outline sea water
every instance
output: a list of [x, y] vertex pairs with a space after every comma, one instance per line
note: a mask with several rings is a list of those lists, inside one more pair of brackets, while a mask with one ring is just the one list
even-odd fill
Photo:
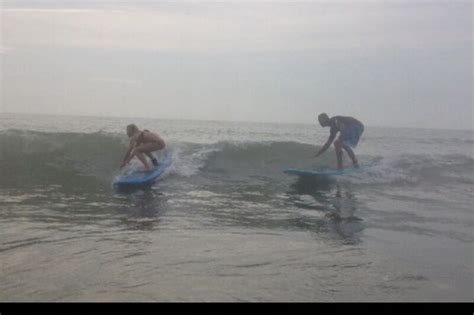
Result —
[[[371, 165], [362, 172], [327, 178], [291, 176], [282, 172], [289, 167], [303, 168], [334, 167], [336, 163], [333, 147], [316, 160], [314, 156], [330, 133], [318, 125], [176, 120], [0, 114], [0, 301], [173, 301], [177, 302], [226, 301], [328, 302], [339, 301], [473, 301], [473, 186], [474, 182], [473, 131], [387, 128], [366, 126], [356, 152], [361, 165]], [[127, 147], [125, 128], [129, 123], [158, 132], [164, 139], [174, 162], [163, 177], [150, 188], [117, 192], [111, 186]], [[131, 167], [140, 167], [139, 162], [134, 160]]]

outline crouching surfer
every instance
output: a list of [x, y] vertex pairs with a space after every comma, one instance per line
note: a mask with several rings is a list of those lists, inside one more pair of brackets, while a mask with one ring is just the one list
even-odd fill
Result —
[[129, 147], [126, 153], [120, 168], [122, 168], [130, 162], [135, 155], [142, 163], [145, 167], [145, 169], [150, 170], [151, 168], [145, 156], [145, 155], [149, 157], [153, 165], [155, 166], [159, 165], [156, 159], [153, 155], [152, 152], [164, 149], [165, 147], [165, 142], [158, 134], [145, 129], [146, 130], [139, 130], [135, 124], [131, 124], [126, 127], [126, 131], [129, 138]]

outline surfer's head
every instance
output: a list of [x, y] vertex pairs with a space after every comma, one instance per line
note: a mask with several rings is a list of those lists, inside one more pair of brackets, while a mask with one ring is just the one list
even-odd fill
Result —
[[139, 131], [138, 127], [134, 124], [129, 124], [126, 128], [126, 130], [128, 137], [132, 137], [135, 133]]
[[321, 113], [318, 117], [319, 122], [322, 127], [330, 126], [329, 125], [329, 120], [330, 122], [329, 116], [325, 113]]

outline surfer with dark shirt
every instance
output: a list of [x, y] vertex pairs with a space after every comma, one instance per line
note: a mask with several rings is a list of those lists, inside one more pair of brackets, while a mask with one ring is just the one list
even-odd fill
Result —
[[[319, 122], [322, 127], [330, 127], [330, 134], [327, 141], [315, 156], [318, 157], [327, 150], [333, 141], [335, 146], [337, 161], [337, 166], [340, 171], [343, 167], [342, 162], [343, 153], [342, 149], [345, 150], [351, 159], [355, 167], [359, 167], [358, 162], [352, 149], [356, 147], [361, 135], [364, 130], [364, 125], [355, 118], [347, 116], [335, 116], [330, 118], [326, 113], [322, 113], [318, 117]], [[334, 140], [338, 132], [341, 133], [336, 141]]]
[[146, 154], [150, 158], [154, 166], [158, 165], [157, 159], [153, 156], [151, 152], [161, 150], [165, 147], [165, 143], [163, 139], [157, 134], [146, 130], [140, 131], [137, 126], [133, 124], [129, 124], [126, 129], [127, 134], [130, 140], [129, 147], [123, 160], [123, 164], [119, 167], [122, 168], [129, 163], [131, 159], [135, 156], [142, 162], [147, 170], [151, 169], [145, 157]]

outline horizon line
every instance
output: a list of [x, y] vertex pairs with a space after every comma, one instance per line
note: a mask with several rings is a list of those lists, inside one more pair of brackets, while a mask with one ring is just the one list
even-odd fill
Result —
[[[0, 115], [6, 114], [21, 115], [44, 116], [69, 117], [112, 118], [119, 118], [124, 119], [128, 118], [133, 119], [146, 119], [185, 121], [212, 122], [244, 123], [265, 124], [297, 125], [313, 125], [313, 123], [307, 122], [299, 122], [277, 121], [260, 121], [246, 120], [248, 121], [240, 120], [218, 119], [201, 119], [197, 118], [193, 119], [187, 118], [172, 118], [166, 117], [162, 118], [154, 117], [132, 116], [128, 116], [98, 115], [97, 116], [90, 114], [77, 114], [73, 115], [69, 114], [43, 113], [31, 113], [13, 112], [9, 112], [1, 111]], [[458, 131], [474, 131], [474, 128], [468, 129], [461, 128], [457, 129], [451, 128], [442, 128], [420, 127], [399, 126], [387, 125], [371, 125], [363, 124], [368, 127], [383, 128], [406, 129], [435, 130]], [[314, 126], [317, 124], [317, 118], [315, 118]]]

